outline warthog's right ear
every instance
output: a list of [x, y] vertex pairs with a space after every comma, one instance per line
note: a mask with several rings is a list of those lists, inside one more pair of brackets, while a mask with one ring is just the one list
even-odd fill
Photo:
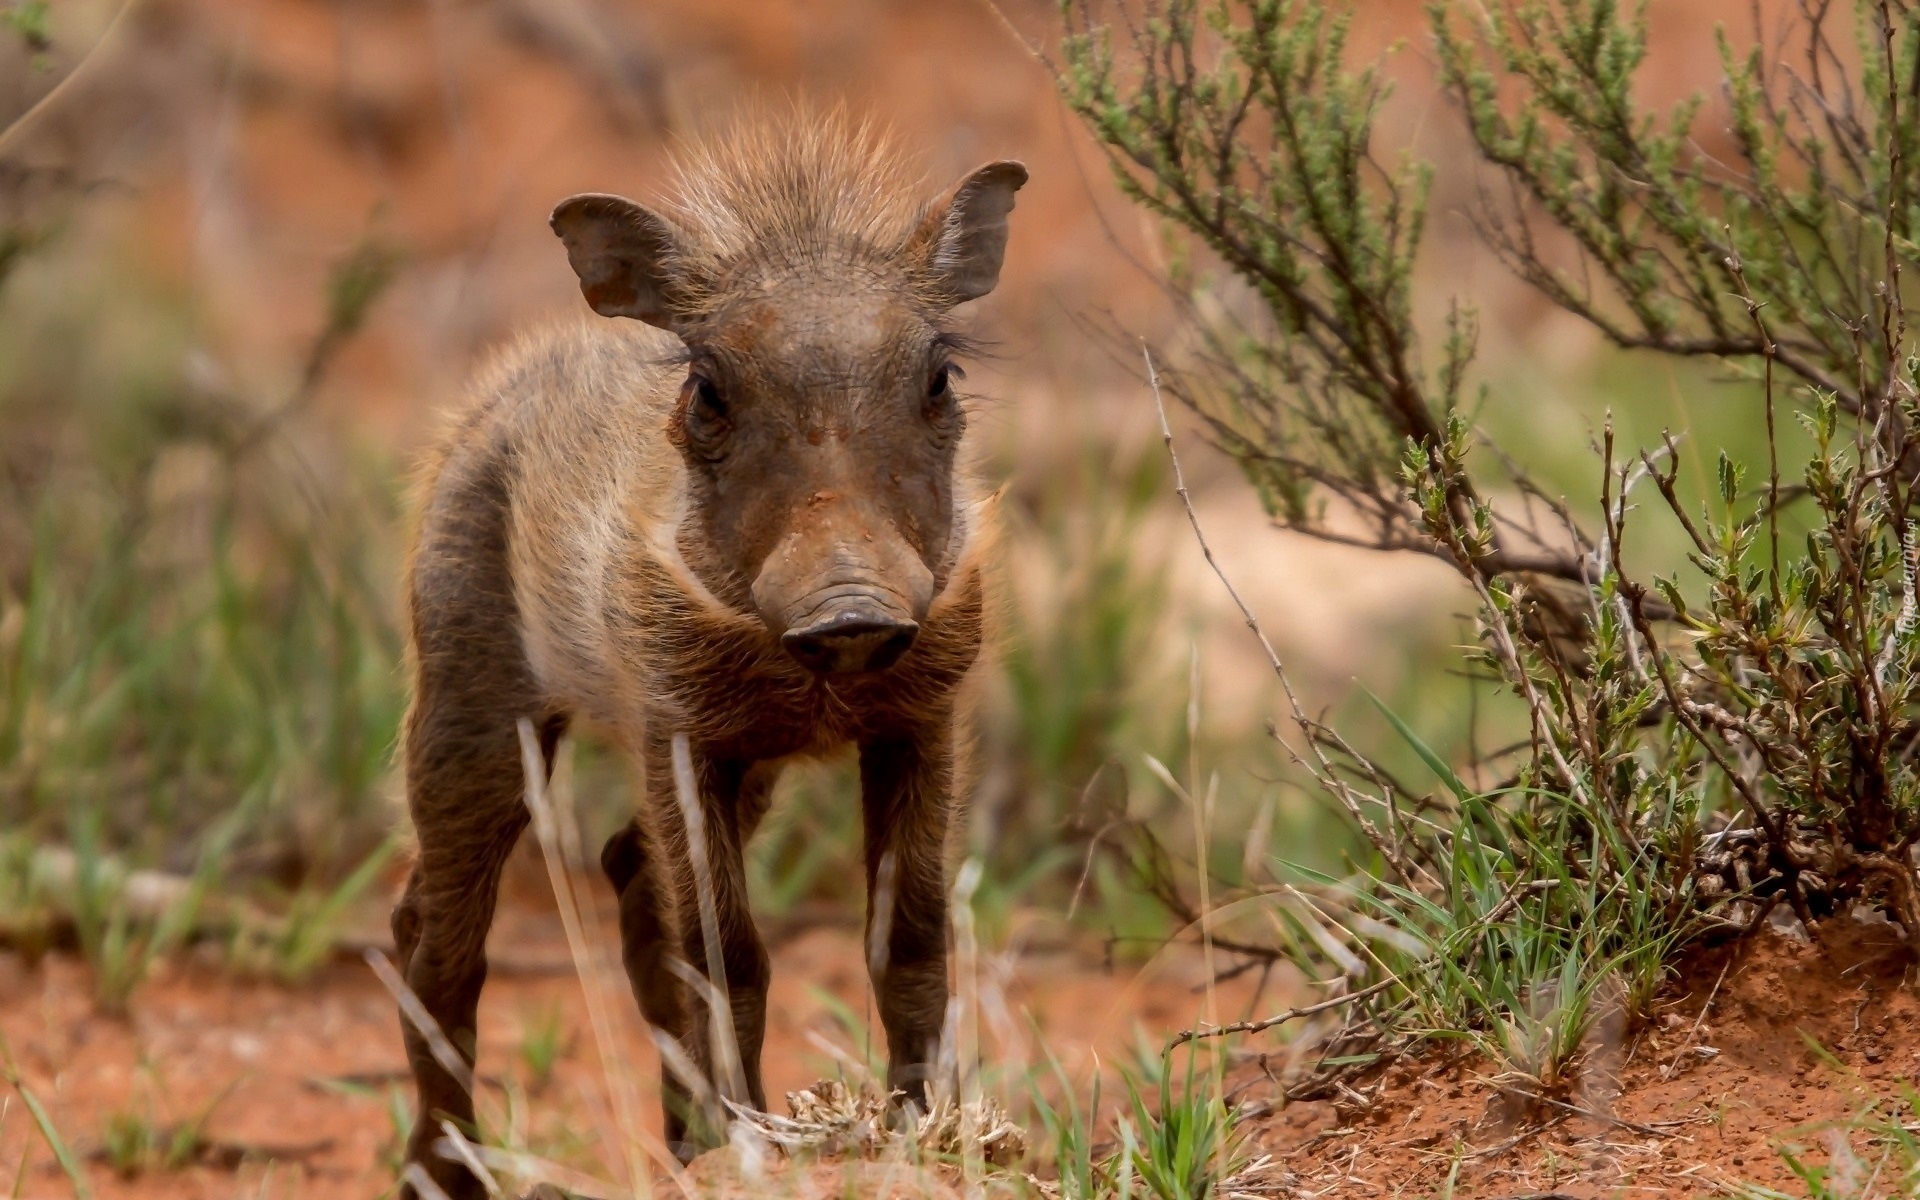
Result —
[[549, 225], [563, 241], [586, 300], [602, 316], [633, 318], [677, 332], [679, 312], [676, 266], [680, 233], [667, 219], [634, 202], [616, 195], [586, 194], [570, 197], [555, 208]]

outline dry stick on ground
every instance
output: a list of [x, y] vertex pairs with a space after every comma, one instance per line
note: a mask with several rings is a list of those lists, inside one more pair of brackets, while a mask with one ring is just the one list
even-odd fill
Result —
[[1733, 960], [1731, 955], [1725, 963], [1689, 1031], [1679, 1051], [1670, 1062], [1661, 1068], [1661, 1078], [1665, 1080], [1671, 1078], [1675, 1069], [1697, 1040], [1701, 1028], [1712, 1006], [1732, 964]]
[[1294, 1008], [1267, 1018], [1251, 1021], [1242, 1021], [1209, 1028], [1182, 1030], [1170, 1040], [1169, 1049], [1194, 1041], [1238, 1033], [1253, 1033], [1262, 1031], [1293, 1020], [1357, 1003], [1383, 992], [1402, 980], [1396, 974], [1388, 976], [1358, 991], [1330, 998], [1310, 1005]]

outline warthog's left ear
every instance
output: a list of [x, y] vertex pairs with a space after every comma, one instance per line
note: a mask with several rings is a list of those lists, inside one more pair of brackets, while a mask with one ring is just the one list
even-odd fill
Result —
[[622, 196], [583, 193], [563, 201], [553, 212], [549, 225], [565, 244], [571, 266], [578, 277], [584, 297], [600, 315], [631, 317], [677, 333], [681, 313], [678, 268], [680, 232], [666, 218]]
[[927, 238], [930, 271], [955, 304], [983, 296], [995, 287], [1003, 263], [1008, 234], [1008, 215], [1014, 207], [1014, 195], [1028, 180], [1026, 167], [1018, 161], [996, 161], [976, 169], [955, 186], [944, 204], [936, 204], [929, 214], [923, 236]]

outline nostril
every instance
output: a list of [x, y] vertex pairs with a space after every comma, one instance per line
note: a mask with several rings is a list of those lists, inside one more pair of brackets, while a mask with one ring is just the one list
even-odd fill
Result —
[[909, 626], [895, 630], [886, 636], [874, 647], [867, 664], [867, 670], [882, 670], [892, 666], [909, 650], [917, 637], [917, 626]]
[[843, 613], [782, 635], [782, 645], [792, 657], [810, 670], [823, 674], [883, 670], [895, 664], [911, 646], [918, 632], [917, 623], [887, 618]]
[[829, 648], [818, 639], [797, 637], [789, 633], [782, 638], [782, 643], [789, 655], [811, 670], [821, 670], [825, 668], [825, 658]]

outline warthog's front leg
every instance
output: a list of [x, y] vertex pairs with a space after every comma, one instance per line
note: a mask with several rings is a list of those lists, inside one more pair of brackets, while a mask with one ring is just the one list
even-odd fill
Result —
[[869, 898], [866, 941], [868, 965], [889, 1047], [888, 1087], [925, 1111], [948, 999], [946, 846], [952, 802], [954, 738], [950, 718], [904, 734], [864, 741], [860, 750]]
[[[692, 753], [705, 852], [703, 873], [695, 868], [689, 831], [681, 810], [668, 748], [656, 746], [647, 759], [650, 820], [638, 821], [615, 834], [603, 852], [602, 863], [621, 898], [623, 957], [639, 1006], [657, 1032], [673, 1038], [716, 1094], [765, 1108], [760, 1066], [770, 972], [768, 956], [749, 911], [742, 845], [765, 808], [776, 770]], [[704, 978], [709, 966], [702, 917], [703, 892], [711, 906], [743, 1095], [734, 1093], [731, 1072], [715, 1061], [708, 996], [693, 994], [670, 964], [677, 957]], [[667, 1142], [682, 1162], [721, 1140], [725, 1112], [704, 1114], [684, 1080], [663, 1063], [662, 1095]]]

